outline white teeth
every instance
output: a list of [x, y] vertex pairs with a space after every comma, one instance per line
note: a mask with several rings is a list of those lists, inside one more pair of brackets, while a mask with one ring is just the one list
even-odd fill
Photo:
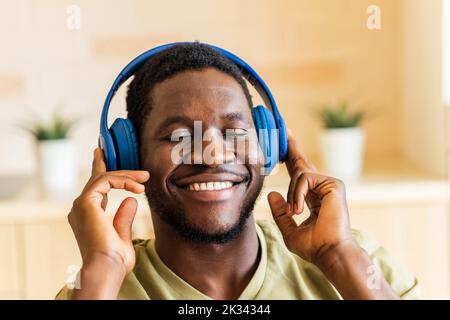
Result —
[[188, 190], [191, 191], [206, 191], [217, 190], [221, 190], [229, 188], [233, 186], [233, 183], [229, 181], [225, 181], [227, 182], [221, 182], [193, 183], [188, 186]]

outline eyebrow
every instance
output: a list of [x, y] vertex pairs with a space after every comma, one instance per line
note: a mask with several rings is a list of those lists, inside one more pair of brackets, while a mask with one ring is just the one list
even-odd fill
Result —
[[[158, 127], [157, 132], [159, 132], [165, 128], [166, 128], [174, 124], [182, 124], [188, 126], [192, 126], [193, 120], [187, 117], [183, 116], [171, 116], [164, 120]], [[232, 112], [221, 115], [220, 118], [229, 121], [245, 121], [242, 113], [238, 112]]]
[[171, 126], [169, 125], [178, 124], [183, 124], [187, 126], [191, 126], [192, 124], [192, 120], [183, 116], [171, 116], [164, 120], [159, 126], [157, 130], [157, 132], [159, 132], [165, 128]]
[[225, 120], [232, 121], [243, 121], [244, 119], [243, 114], [239, 112], [229, 112], [231, 113], [227, 113], [220, 116], [220, 118]]

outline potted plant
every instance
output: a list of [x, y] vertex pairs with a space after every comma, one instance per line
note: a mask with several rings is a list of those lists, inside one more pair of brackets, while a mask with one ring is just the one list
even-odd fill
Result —
[[75, 144], [69, 136], [69, 133], [76, 121], [72, 119], [66, 119], [59, 114], [55, 113], [49, 123], [45, 124], [40, 120], [36, 120], [22, 127], [32, 134], [37, 144], [38, 167], [40, 179], [45, 190], [50, 193], [58, 193], [72, 190], [76, 183], [77, 171], [77, 166]]
[[330, 106], [326, 106], [319, 111], [318, 115], [322, 122], [325, 129], [322, 133], [320, 139], [320, 153], [322, 164], [327, 174], [347, 181], [358, 179], [361, 175], [363, 159], [365, 135], [363, 129], [359, 127], [361, 122], [365, 116], [365, 111], [350, 111], [347, 103], [345, 101], [336, 107]]

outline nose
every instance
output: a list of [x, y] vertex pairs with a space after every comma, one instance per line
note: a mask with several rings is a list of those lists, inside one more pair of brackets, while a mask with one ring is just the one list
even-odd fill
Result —
[[228, 145], [225, 140], [220, 130], [216, 129], [208, 129], [203, 136], [203, 140], [196, 147], [196, 142], [194, 142], [193, 159], [193, 164], [204, 164], [213, 167], [232, 162], [236, 160], [235, 153], [233, 147]]

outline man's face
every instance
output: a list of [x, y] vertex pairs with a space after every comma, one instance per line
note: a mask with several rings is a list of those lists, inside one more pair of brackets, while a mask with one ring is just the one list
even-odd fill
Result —
[[[225, 136], [233, 128], [236, 135], [249, 141], [257, 141], [250, 109], [242, 88], [234, 78], [213, 68], [197, 71], [184, 71], [156, 85], [151, 92], [152, 108], [149, 117], [144, 124], [140, 142], [141, 150], [141, 162], [144, 169], [150, 171], [151, 177], [146, 187], [146, 192], [152, 211], [184, 237], [196, 242], [209, 243], [224, 243], [231, 240], [239, 234], [251, 212], [254, 203], [262, 188], [263, 178], [260, 173], [262, 161], [254, 161], [254, 154], [260, 154], [256, 143], [245, 143], [244, 158], [234, 143], [227, 142]], [[188, 157], [191, 164], [177, 163], [172, 160], [174, 149], [180, 142], [171, 140], [173, 132], [183, 139], [193, 139]], [[208, 141], [202, 141], [200, 149], [194, 149], [194, 121], [201, 126], [202, 131], [210, 133]], [[205, 153], [209, 158], [205, 162]]]

